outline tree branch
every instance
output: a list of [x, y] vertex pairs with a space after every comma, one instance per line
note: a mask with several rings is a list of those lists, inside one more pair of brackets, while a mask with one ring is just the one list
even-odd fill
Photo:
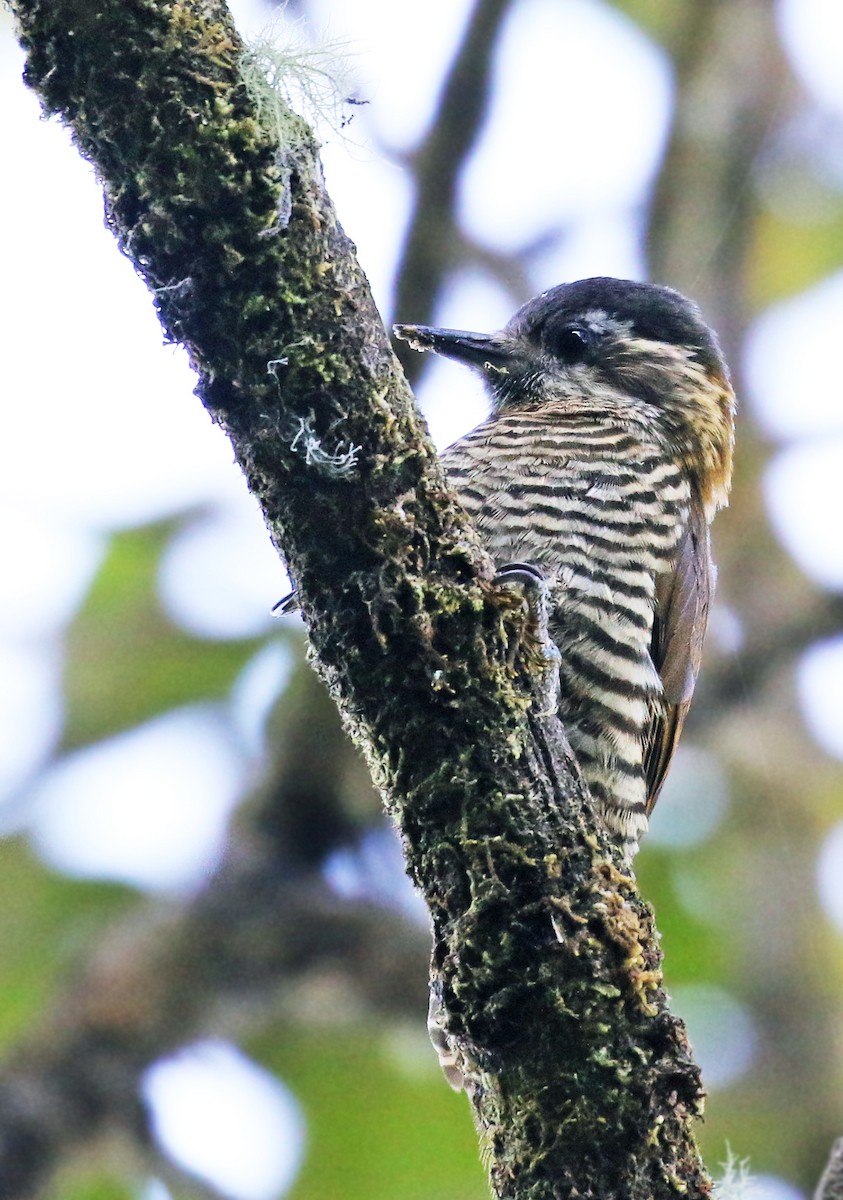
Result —
[[757, 154], [776, 130], [791, 101], [794, 88], [784, 54], [777, 38], [770, 0], [739, 0], [729, 4], [717, 3], [685, 7], [676, 35], [673, 55], [677, 65], [677, 105], [667, 159], [659, 177], [649, 221], [647, 250], [653, 278], [693, 295], [723, 338], [727, 361], [738, 364], [746, 320], [746, 266], [758, 200], [752, 173]]
[[[446, 270], [451, 267], [463, 240], [454, 213], [457, 183], [467, 157], [480, 132], [488, 104], [491, 82], [494, 45], [511, 5], [511, 0], [477, 0], [463, 42], [448, 72], [429, 131], [412, 157], [416, 186], [415, 200], [398, 268], [395, 308], [399, 320], [431, 321]], [[421, 359], [403, 342], [397, 348], [408, 379], [415, 381]]]
[[[194, 1038], [234, 1027], [242, 1033], [244, 997], [265, 1017], [288, 1002], [296, 984], [321, 969], [340, 974], [347, 1002], [362, 1001], [371, 1012], [405, 1017], [423, 1010], [424, 938], [402, 919], [372, 904], [351, 904], [334, 896], [315, 872], [279, 879], [276, 864], [235, 838], [225, 867], [197, 901], [166, 917], [147, 912], [116, 926], [74, 980], [60, 991], [42, 1025], [8, 1060], [0, 1077], [0, 1199], [15, 1200], [37, 1195], [63, 1160], [109, 1131], [128, 1133], [146, 1150], [151, 1138], [147, 1110], [140, 1097], [142, 1075], [153, 1062]], [[406, 986], [415, 974], [419, 987]]]
[[409, 869], [430, 906], [447, 1007], [478, 1084], [472, 1096], [497, 1196], [694, 1197], [709, 1191], [690, 1127], [701, 1106], [698, 1072], [688, 1056], [683, 1028], [667, 1011], [651, 914], [603, 844], [557, 720], [530, 714], [529, 644], [521, 606], [489, 585], [490, 564], [445, 484], [352, 253], [324, 191], [312, 136], [291, 113], [268, 131], [259, 121], [240, 79], [241, 47], [224, 4], [211, 0], [13, 0], [28, 58], [26, 77], [48, 112], [61, 115], [104, 182], [107, 218], [121, 246], [152, 289], [166, 335], [186, 344], [199, 377], [198, 395], [224, 429], [298, 586], [315, 656], [402, 830]]
[[833, 1146], [827, 1165], [816, 1190], [813, 1200], [839, 1200], [843, 1195], [843, 1139], [839, 1139]]
[[[331, 703], [310, 669], [303, 663], [281, 700], [274, 768], [243, 805], [220, 867], [196, 897], [163, 911], [156, 901], [116, 923], [58, 991], [39, 1027], [17, 1048], [0, 1078], [0, 1197], [33, 1196], [61, 1160], [109, 1131], [129, 1134], [145, 1150], [151, 1137], [146, 1110], [138, 1098], [142, 1075], [153, 1062], [196, 1037], [236, 1029], [239, 1034], [276, 1017], [297, 1019], [291, 1005], [303, 984], [327, 972], [346, 1006], [375, 1018], [417, 1018], [424, 1011], [427, 937], [415, 924], [373, 903], [341, 901], [327, 886], [321, 872], [322, 859], [332, 849], [351, 840], [352, 828], [346, 800], [347, 766], [339, 752], [346, 739], [335, 736], [334, 753], [314, 755], [312, 745], [301, 735], [300, 715], [324, 737], [329, 714], [313, 712]], [[318, 794], [313, 771], [319, 765]]]

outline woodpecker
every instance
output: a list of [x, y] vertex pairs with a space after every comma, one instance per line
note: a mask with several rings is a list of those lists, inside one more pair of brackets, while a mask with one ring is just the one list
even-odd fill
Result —
[[710, 554], [709, 524], [727, 502], [731, 478], [735, 398], [718, 341], [694, 304], [671, 288], [600, 276], [557, 286], [526, 303], [500, 332], [487, 334], [416, 325], [395, 325], [395, 334], [419, 350], [429, 350], [469, 365], [481, 374], [491, 399], [492, 416], [443, 452], [442, 460], [448, 478], [498, 567], [514, 561], [535, 568], [549, 592], [549, 633], [560, 654], [558, 710], [600, 819], [632, 859], [662, 786], [694, 691], [715, 577]]

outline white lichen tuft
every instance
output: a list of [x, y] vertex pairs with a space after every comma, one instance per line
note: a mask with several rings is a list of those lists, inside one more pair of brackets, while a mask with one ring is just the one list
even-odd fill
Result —
[[723, 1174], [720, 1180], [715, 1181], [714, 1190], [715, 1200], [752, 1200], [757, 1191], [757, 1184], [749, 1170], [749, 1159], [739, 1159], [733, 1152], [731, 1148], [727, 1143], [726, 1150], [726, 1161], [720, 1164]]
[[[326, 448], [322, 438], [315, 431], [310, 418], [285, 416], [278, 430], [279, 434], [287, 440], [293, 453], [303, 456], [306, 464], [315, 468], [324, 475], [340, 479], [350, 476], [357, 467], [362, 446], [354, 444], [350, 441], [339, 441], [331, 451]], [[289, 353], [267, 362], [267, 373], [273, 376], [281, 394], [284, 369], [290, 364], [289, 351], [306, 342], [302, 341], [286, 347]]]
[[349, 442], [339, 442], [333, 451], [327, 451], [307, 420], [298, 417], [299, 428], [290, 442], [290, 450], [303, 454], [307, 465], [314, 466], [325, 474], [341, 478], [350, 474], [356, 467], [361, 446], [355, 445]]
[[281, 10], [259, 34], [248, 42], [241, 58], [240, 73], [262, 126], [283, 146], [297, 145], [307, 137], [305, 122], [324, 137], [330, 132], [341, 134], [351, 119], [354, 107], [359, 104], [348, 62], [350, 52], [348, 44], [339, 39], [315, 41], [306, 36], [302, 22], [290, 20]]

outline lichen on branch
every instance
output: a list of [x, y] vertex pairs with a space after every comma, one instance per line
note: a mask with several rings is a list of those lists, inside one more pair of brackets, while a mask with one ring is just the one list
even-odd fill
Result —
[[28, 58], [26, 76], [48, 112], [62, 117], [103, 181], [108, 224], [150, 288], [167, 338], [184, 343], [198, 375], [197, 394], [226, 433], [298, 588], [317, 667], [329, 683], [402, 832], [408, 868], [432, 910], [436, 961], [452, 1022], [478, 1081], [472, 1096], [497, 1196], [693, 1197], [707, 1195], [710, 1186], [696, 1151], [691, 1121], [701, 1108], [700, 1082], [680, 1025], [668, 1012], [651, 914], [605, 845], [557, 719], [535, 714], [524, 606], [490, 583], [492, 566], [449, 490], [357, 264], [325, 191], [315, 141], [293, 116], [288, 127], [262, 120], [242, 79], [243, 49], [224, 4], [208, 0], [12, 0]]

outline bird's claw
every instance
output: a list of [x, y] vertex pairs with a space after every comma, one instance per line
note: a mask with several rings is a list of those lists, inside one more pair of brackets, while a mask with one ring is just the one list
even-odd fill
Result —
[[294, 590], [271, 607], [271, 615], [276, 616], [288, 615], [298, 610], [299, 604], [298, 591]]
[[549, 634], [550, 589], [543, 573], [534, 563], [512, 562], [500, 566], [492, 581], [500, 586], [516, 585], [521, 587], [540, 655], [544, 664], [543, 676], [537, 686], [542, 715], [551, 715], [558, 711], [561, 653]]
[[544, 576], [540, 569], [531, 563], [517, 562], [511, 562], [502, 565], [493, 578], [493, 582], [497, 584], [520, 584], [525, 590], [538, 588], [542, 585], [546, 586]]
[[453, 1090], [460, 1091], [466, 1086], [461, 1055], [457, 1043], [447, 1032], [448, 1017], [444, 1002], [441, 979], [432, 975], [429, 986], [429, 1003], [427, 1025], [428, 1035], [439, 1060], [440, 1066], [447, 1081]]

